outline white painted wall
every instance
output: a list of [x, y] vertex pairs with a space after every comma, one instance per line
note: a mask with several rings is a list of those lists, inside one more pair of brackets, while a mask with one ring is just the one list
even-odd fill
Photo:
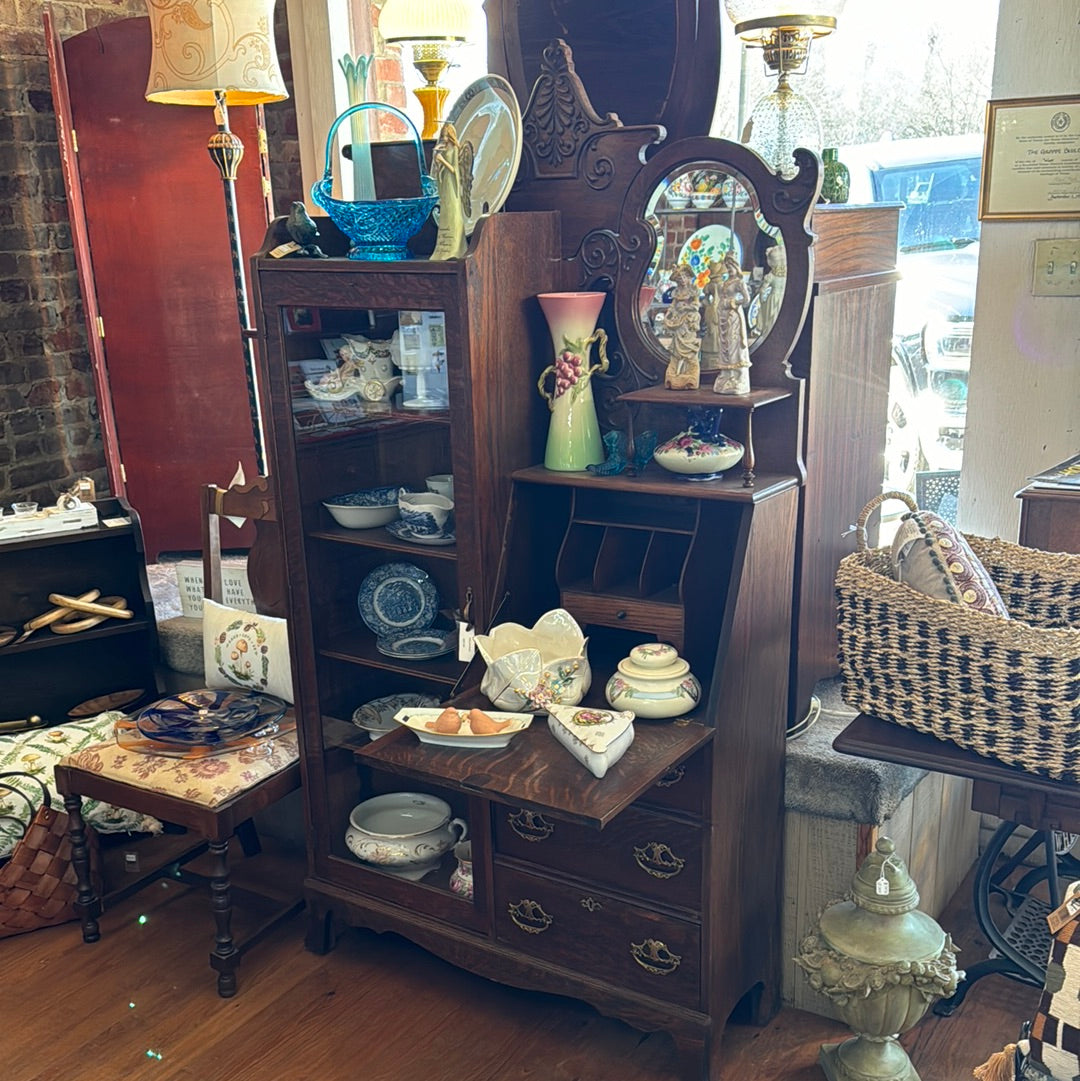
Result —
[[[1027, 477], [1080, 451], [1080, 299], [1031, 296], [1035, 239], [1080, 237], [1080, 220], [1028, 222], [983, 222], [982, 229], [964, 456], [959, 503], [959, 524], [967, 532], [1016, 540], [1021, 502], [1013, 497]], [[1080, 94], [1080, 4], [1075, 0], [1000, 0], [993, 84], [993, 99]]]

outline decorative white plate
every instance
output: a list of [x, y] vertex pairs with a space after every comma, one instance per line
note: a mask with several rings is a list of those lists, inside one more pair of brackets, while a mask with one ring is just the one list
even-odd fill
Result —
[[502, 208], [511, 190], [519, 167], [522, 148], [522, 122], [519, 104], [511, 85], [499, 75], [488, 74], [469, 85], [454, 102], [446, 117], [446, 122], [454, 125], [460, 143], [471, 143], [473, 150], [473, 176], [471, 190], [471, 211], [465, 214], [465, 235], [471, 236], [480, 217], [495, 213]]
[[406, 708], [397, 712], [394, 719], [399, 723], [415, 732], [421, 742], [446, 747], [484, 749], [505, 747], [515, 735], [529, 727], [533, 719], [532, 714], [484, 711], [494, 722], [511, 721], [509, 725], [498, 733], [479, 735], [472, 734], [467, 717], [468, 710], [458, 710], [463, 719], [462, 728], [458, 733], [438, 733], [427, 728], [427, 724], [436, 720], [444, 710], [437, 708]]
[[398, 638], [412, 632], [419, 633], [431, 626], [439, 610], [439, 599], [437, 589], [425, 571], [411, 564], [396, 562], [378, 567], [363, 580], [358, 595], [358, 607], [365, 624], [380, 638]]
[[421, 545], [436, 546], [446, 546], [456, 543], [456, 537], [455, 533], [425, 534], [416, 534], [405, 522], [398, 520], [388, 523], [385, 527], [389, 533], [397, 539]]
[[713, 261], [721, 261], [726, 253], [733, 248], [741, 262], [742, 256], [741, 243], [729, 227], [717, 223], [704, 226], [691, 235], [683, 245], [680, 251], [678, 262], [690, 266], [698, 277], [698, 284], [701, 288], [708, 282], [709, 264]]
[[439, 700], [434, 696], [415, 693], [404, 693], [379, 697], [357, 708], [352, 715], [352, 722], [358, 727], [368, 732], [372, 741], [395, 729], [396, 725], [394, 718], [395, 713], [406, 708], [424, 707], [428, 708], [438, 706]]

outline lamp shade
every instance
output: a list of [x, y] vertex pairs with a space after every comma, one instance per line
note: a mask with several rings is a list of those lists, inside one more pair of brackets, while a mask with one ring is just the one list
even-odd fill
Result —
[[770, 30], [801, 28], [814, 37], [827, 35], [835, 29], [838, 17], [842, 12], [847, 0], [724, 0], [727, 15], [735, 25], [736, 33], [746, 41], [759, 41], [768, 36]]
[[468, 39], [473, 23], [472, 5], [466, 0], [387, 0], [380, 12], [378, 26], [380, 35], [388, 43], [426, 41], [463, 42]]
[[288, 95], [280, 72], [273, 36], [273, 12], [276, 0], [145, 0], [151, 25], [152, 53], [146, 98], [153, 102], [209, 106], [215, 105], [215, 92], [224, 92], [227, 104], [252, 105], [286, 99]]

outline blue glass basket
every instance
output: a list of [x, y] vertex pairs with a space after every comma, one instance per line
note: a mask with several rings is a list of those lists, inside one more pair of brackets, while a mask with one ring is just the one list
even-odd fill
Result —
[[[332, 221], [351, 243], [348, 255], [350, 259], [391, 261], [410, 258], [407, 243], [423, 226], [438, 201], [437, 185], [425, 171], [421, 140], [415, 126], [406, 114], [392, 106], [376, 102], [368, 102], [353, 106], [341, 113], [332, 124], [327, 138], [324, 174], [312, 187], [312, 201], [325, 211]], [[376, 108], [390, 112], [406, 123], [412, 133], [417, 153], [422, 195], [418, 197], [367, 201], [350, 201], [334, 199], [332, 195], [332, 161], [335, 134], [341, 123], [359, 111]]]

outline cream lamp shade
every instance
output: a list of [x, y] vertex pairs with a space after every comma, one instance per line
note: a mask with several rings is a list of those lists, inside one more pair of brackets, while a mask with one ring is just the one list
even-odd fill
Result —
[[472, 24], [472, 5], [466, 0], [386, 0], [379, 16], [378, 31], [386, 42], [463, 42], [467, 40]]
[[276, 0], [145, 0], [152, 32], [152, 57], [146, 93], [147, 101], [160, 103], [215, 106], [217, 93], [224, 93], [227, 105], [253, 105], [282, 100], [288, 97], [278, 64], [273, 34], [273, 12]]

